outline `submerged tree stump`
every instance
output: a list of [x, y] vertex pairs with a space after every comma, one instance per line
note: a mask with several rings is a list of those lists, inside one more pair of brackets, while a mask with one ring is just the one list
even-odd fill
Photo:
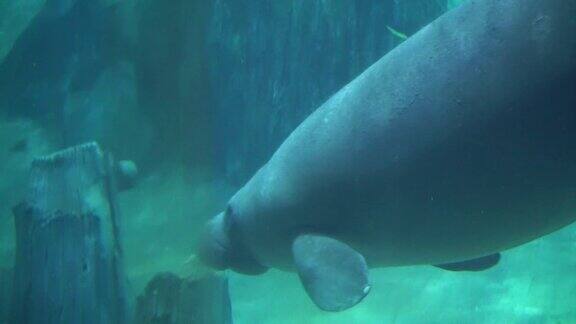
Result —
[[134, 324], [232, 324], [231, 305], [229, 295], [227, 278], [220, 275], [213, 275], [199, 279], [183, 279], [171, 273], [160, 273], [149, 282], [143, 294], [138, 297]]
[[122, 250], [119, 241], [119, 214], [116, 201], [116, 165], [111, 156], [102, 152], [96, 143], [90, 143], [58, 152], [49, 156], [37, 159], [32, 164], [28, 196], [24, 202], [14, 208], [17, 242], [11, 323], [84, 324], [115, 324], [126, 323], [128, 311], [124, 284], [125, 280], [121, 259]]

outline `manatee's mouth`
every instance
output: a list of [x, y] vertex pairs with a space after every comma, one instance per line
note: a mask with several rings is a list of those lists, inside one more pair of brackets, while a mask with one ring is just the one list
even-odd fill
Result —
[[201, 261], [206, 265], [217, 270], [224, 270], [229, 268], [228, 263], [228, 256], [229, 251], [224, 244], [214, 239], [209, 242], [202, 243], [198, 251], [198, 255]]
[[215, 269], [220, 270], [232, 269], [234, 271], [246, 274], [259, 274], [264, 272], [268, 269], [259, 263], [251, 252], [245, 245], [234, 225], [233, 220], [226, 217], [228, 215], [221, 213], [208, 223], [203, 237], [200, 242], [198, 255], [205, 264]]
[[218, 250], [222, 255], [224, 255], [228, 253], [229, 251], [227, 244], [223, 243], [217, 238], [213, 238], [214, 249]]
[[211, 221], [207, 225], [204, 233], [200, 240], [198, 247], [198, 254], [203, 263], [210, 267], [219, 270], [224, 270], [229, 268], [230, 246], [226, 235], [222, 230], [217, 221]]

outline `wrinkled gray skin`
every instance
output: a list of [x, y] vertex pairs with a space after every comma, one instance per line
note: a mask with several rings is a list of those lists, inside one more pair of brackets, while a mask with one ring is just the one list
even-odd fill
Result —
[[479, 257], [515, 247], [568, 225], [576, 219], [576, 0], [471, 0], [429, 25], [378, 61], [335, 95], [304, 121], [287, 139], [272, 157], [230, 201], [226, 210], [210, 222], [199, 249], [199, 256], [214, 267], [255, 274], [272, 267], [294, 271], [291, 244], [297, 235], [310, 232], [329, 236], [347, 244], [363, 255], [370, 267], [447, 263]]

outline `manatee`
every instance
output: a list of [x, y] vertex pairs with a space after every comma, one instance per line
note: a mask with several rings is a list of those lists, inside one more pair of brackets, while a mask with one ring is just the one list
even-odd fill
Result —
[[306, 291], [314, 303], [323, 310], [338, 311], [354, 306], [370, 292], [369, 268], [417, 265], [433, 265], [452, 271], [480, 271], [496, 265], [500, 259], [500, 252], [528, 242], [566, 226], [576, 218], [576, 0], [470, 0], [427, 26], [380, 59], [329, 99], [296, 128], [261, 169], [230, 199], [224, 211], [208, 222], [199, 242], [197, 253], [201, 260], [215, 269], [228, 269], [247, 274], [260, 274], [271, 268], [297, 272]]

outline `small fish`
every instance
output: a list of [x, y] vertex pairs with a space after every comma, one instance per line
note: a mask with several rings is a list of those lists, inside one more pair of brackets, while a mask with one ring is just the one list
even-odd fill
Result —
[[391, 33], [393, 35], [403, 40], [409, 39], [407, 38], [409, 37], [405, 34], [396, 30], [389, 26], [386, 26], [386, 27]]

